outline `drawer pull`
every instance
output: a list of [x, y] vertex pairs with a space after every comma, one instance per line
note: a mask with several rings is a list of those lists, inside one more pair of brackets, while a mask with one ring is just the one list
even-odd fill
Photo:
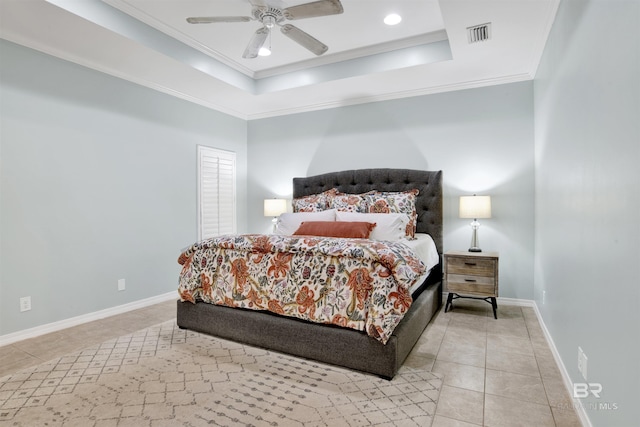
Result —
[[467, 282], [476, 282], [476, 280], [474, 279], [464, 279], [466, 283]]
[[465, 262], [465, 265], [474, 266], [478, 264], [470, 262]]

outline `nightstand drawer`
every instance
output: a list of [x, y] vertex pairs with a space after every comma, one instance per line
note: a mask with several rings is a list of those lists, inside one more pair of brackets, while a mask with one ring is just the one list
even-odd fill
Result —
[[486, 276], [493, 277], [495, 273], [496, 265], [496, 261], [492, 259], [479, 259], [459, 257], [449, 257], [447, 260], [447, 270], [448, 274]]
[[450, 292], [488, 296], [496, 296], [496, 282], [493, 277], [485, 276], [464, 275], [454, 274], [447, 274], [447, 287]]

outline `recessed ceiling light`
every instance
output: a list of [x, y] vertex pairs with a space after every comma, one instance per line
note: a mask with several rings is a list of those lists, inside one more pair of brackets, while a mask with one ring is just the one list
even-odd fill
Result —
[[258, 55], [261, 56], [267, 56], [271, 55], [271, 50], [265, 47], [261, 47], [259, 50]]
[[402, 18], [397, 14], [388, 14], [384, 19], [384, 23], [391, 26], [391, 25], [395, 25], [401, 22]]

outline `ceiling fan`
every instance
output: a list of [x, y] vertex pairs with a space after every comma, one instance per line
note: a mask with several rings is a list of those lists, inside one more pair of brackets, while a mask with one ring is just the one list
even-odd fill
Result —
[[340, 0], [319, 0], [294, 6], [288, 7], [280, 0], [249, 0], [252, 6], [251, 16], [188, 17], [187, 22], [191, 24], [246, 22], [253, 20], [259, 21], [262, 25], [253, 35], [243, 54], [243, 58], [256, 58], [260, 50], [264, 45], [273, 27], [279, 26], [282, 33], [316, 55], [321, 55], [328, 50], [327, 46], [309, 34], [294, 26], [283, 21], [339, 14], [343, 13], [343, 8]]

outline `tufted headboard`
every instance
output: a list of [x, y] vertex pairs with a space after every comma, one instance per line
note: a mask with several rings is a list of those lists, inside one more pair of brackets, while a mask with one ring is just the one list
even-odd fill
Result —
[[299, 177], [293, 178], [293, 198], [316, 194], [335, 188], [344, 193], [358, 194], [373, 190], [401, 192], [416, 188], [420, 191], [416, 199], [417, 221], [417, 233], [428, 233], [434, 240], [439, 253], [443, 253], [443, 233], [442, 228], [443, 214], [442, 171], [425, 171], [405, 169], [397, 169], [378, 168], [374, 169], [364, 169], [335, 172], [308, 177]]

